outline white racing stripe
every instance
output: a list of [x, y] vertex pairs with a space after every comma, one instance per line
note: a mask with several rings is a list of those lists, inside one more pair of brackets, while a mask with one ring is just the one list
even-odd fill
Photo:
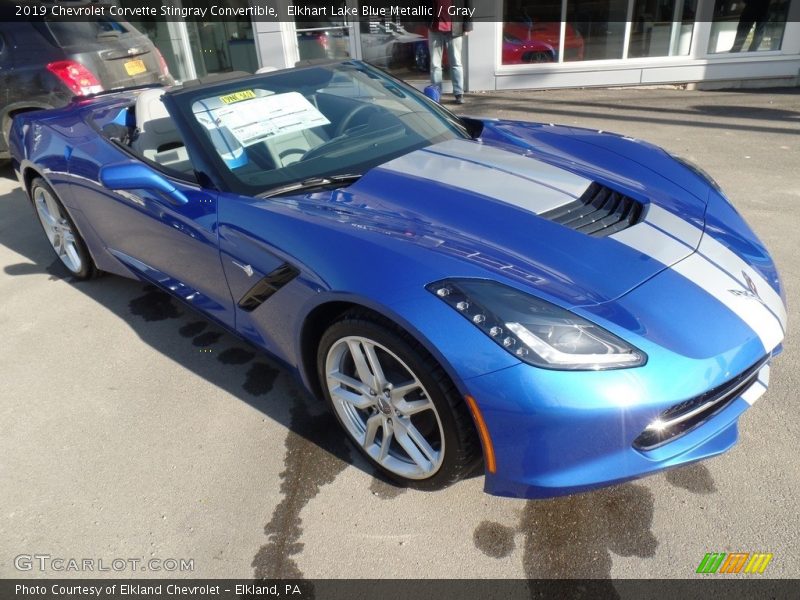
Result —
[[784, 335], [781, 323], [764, 304], [756, 298], [746, 295], [747, 289], [744, 285], [706, 258], [699, 254], [694, 254], [672, 267], [674, 271], [682, 275], [711, 295], [727, 307], [748, 325], [758, 335], [767, 353], [771, 352], [782, 340]]
[[[381, 165], [379, 169], [392, 171], [433, 181], [469, 192], [476, 193], [523, 209], [538, 214], [574, 201], [573, 197], [567, 193], [508, 172], [499, 171], [495, 168], [466, 160], [423, 150], [418, 150]], [[589, 184], [588, 179], [584, 190]]]
[[[700, 287], [730, 309], [757, 334], [767, 352], [771, 352], [784, 338], [787, 318], [786, 309], [780, 296], [764, 278], [741, 258], [721, 243], [695, 226], [663, 208], [650, 204], [643, 222], [610, 237], [637, 250], [662, 263]], [[752, 281], [756, 289], [756, 295], [750, 288], [744, 274]], [[687, 257], [695, 248], [698, 252]]]
[[651, 203], [647, 207], [644, 219], [641, 223], [613, 234], [610, 238], [626, 245], [656, 260], [669, 267], [690, 255], [698, 246], [702, 237], [702, 231], [670, 212]]
[[698, 252], [728, 272], [747, 289], [747, 283], [743, 276], [745, 272], [755, 285], [756, 293], [780, 322], [782, 328], [785, 332], [787, 324], [787, 317], [786, 308], [780, 296], [775, 290], [763, 277], [759, 272], [750, 266], [742, 259], [720, 242], [709, 235], [705, 235], [702, 240]]
[[449, 140], [426, 148], [427, 152], [438, 153], [457, 158], [478, 163], [554, 187], [576, 198], [580, 197], [590, 184], [591, 180], [559, 167], [547, 163], [532, 157], [512, 152], [486, 144], [463, 140]]
[[645, 221], [633, 227], [630, 227], [612, 235], [611, 238], [628, 246], [662, 263], [667, 266], [671, 266], [689, 255], [694, 250], [651, 225]]
[[648, 205], [645, 221], [665, 231], [693, 249], [696, 249], [703, 235], [703, 230], [695, 226], [674, 214], [652, 203]]

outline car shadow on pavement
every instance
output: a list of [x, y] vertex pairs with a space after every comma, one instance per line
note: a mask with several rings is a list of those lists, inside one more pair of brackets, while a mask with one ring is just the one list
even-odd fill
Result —
[[[520, 546], [524, 576], [532, 582], [531, 597], [559, 596], [563, 591], [558, 580], [578, 578], [587, 580], [581, 590], [573, 590], [572, 599], [621, 598], [612, 579], [612, 569], [615, 556], [630, 558], [651, 559], [655, 557], [659, 542], [653, 531], [655, 511], [655, 495], [647, 485], [637, 482], [630, 482], [587, 492], [548, 499], [527, 501], [523, 505], [518, 523], [511, 525], [484, 519], [473, 529], [473, 545], [489, 558], [500, 559], [508, 557]], [[667, 484], [697, 496], [709, 495], [717, 491], [711, 472], [704, 464], [696, 463], [666, 471], [663, 476]], [[555, 580], [552, 586], [548, 585], [547, 579]]]
[[579, 588], [571, 591], [571, 598], [583, 600], [600, 597], [611, 599], [621, 598], [611, 577], [614, 556], [648, 559], [655, 557], [658, 541], [652, 530], [654, 511], [654, 494], [646, 487], [632, 482], [590, 492], [557, 498], [525, 502], [518, 525], [508, 526], [494, 521], [484, 520], [473, 530], [473, 544], [486, 556], [499, 559], [509, 556], [520, 543], [524, 576], [531, 581], [531, 598], [558, 597], [563, 594], [562, 581], [575, 578], [584, 580]]
[[5, 179], [16, 180], [15, 172], [13, 170], [10, 162], [0, 158], [0, 179]]
[[[284, 467], [280, 474], [282, 498], [264, 529], [267, 541], [254, 558], [252, 566], [256, 577], [302, 577], [292, 557], [300, 549], [301, 510], [326, 485], [350, 465], [372, 477], [372, 493], [389, 499], [406, 491], [382, 477], [351, 447], [333, 415], [323, 402], [311, 397], [287, 370], [251, 345], [207, 320], [194, 310], [151, 285], [111, 275], [88, 281], [74, 280], [49, 247], [26, 195], [18, 187], [0, 197], [0, 243], [20, 257], [18, 262], [3, 266], [3, 273], [12, 276], [47, 275], [50, 281], [66, 280], [76, 289], [126, 323], [142, 341], [205, 380], [253, 407], [286, 429]], [[2, 178], [10, 169], [0, 171]]]
[[[289, 429], [293, 427], [292, 407], [298, 403], [308, 405], [312, 415], [321, 412], [322, 404], [314, 399], [279, 365], [258, 349], [209, 321], [191, 308], [149, 284], [112, 275], [104, 275], [97, 279], [88, 281], [75, 280], [50, 249], [28, 200], [19, 188], [0, 197], [0, 243], [25, 259], [20, 262], [3, 266], [6, 275], [19, 276], [47, 273], [51, 279], [64, 279], [88, 297], [126, 322], [142, 340], [158, 351], [179, 362], [184, 367], [241, 400], [245, 401]], [[345, 450], [322, 439], [315, 439], [314, 431], [307, 431], [311, 441], [325, 447], [340, 460], [346, 461], [371, 474], [371, 470], [365, 461], [356, 460]], [[170, 322], [175, 335], [165, 335], [165, 328], [157, 325]], [[232, 377], [231, 369], [240, 371], [240, 377]], [[285, 380], [278, 390], [277, 381], [282, 375]], [[175, 339], [183, 341], [183, 347], [176, 347]]]

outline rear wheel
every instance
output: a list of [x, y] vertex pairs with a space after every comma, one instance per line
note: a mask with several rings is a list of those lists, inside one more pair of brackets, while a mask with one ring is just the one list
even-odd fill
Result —
[[69, 215], [53, 189], [41, 178], [36, 178], [31, 182], [30, 195], [40, 223], [55, 254], [72, 275], [79, 279], [88, 279], [97, 274], [97, 270], [85, 244]]
[[441, 367], [416, 341], [392, 324], [370, 313], [356, 312], [349, 314], [329, 328], [322, 338], [318, 353], [318, 371], [326, 398], [349, 438], [370, 461], [386, 475], [402, 484], [422, 489], [440, 489], [460, 479], [474, 466], [479, 456], [479, 444], [467, 408]]

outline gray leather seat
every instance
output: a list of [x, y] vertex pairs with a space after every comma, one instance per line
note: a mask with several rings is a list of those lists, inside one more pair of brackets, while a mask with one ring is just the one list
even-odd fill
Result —
[[135, 104], [135, 111], [137, 127], [137, 136], [130, 146], [134, 151], [148, 159], [168, 168], [186, 173], [192, 173], [194, 169], [180, 135], [162, 100], [164, 89], [149, 89], [140, 93]]

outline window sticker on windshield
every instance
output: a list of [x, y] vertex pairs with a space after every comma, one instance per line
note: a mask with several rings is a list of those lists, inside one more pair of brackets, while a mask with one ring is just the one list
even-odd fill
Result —
[[[198, 121], [208, 129], [226, 128], [242, 146], [250, 146], [270, 138], [329, 124], [329, 120], [298, 91], [267, 96], [256, 97], [214, 108], [208, 107], [197, 115]], [[219, 98], [224, 103], [224, 96]]]
[[242, 101], [250, 99], [256, 98], [256, 93], [252, 90], [243, 90], [219, 97], [219, 99], [225, 104], [231, 104]]

